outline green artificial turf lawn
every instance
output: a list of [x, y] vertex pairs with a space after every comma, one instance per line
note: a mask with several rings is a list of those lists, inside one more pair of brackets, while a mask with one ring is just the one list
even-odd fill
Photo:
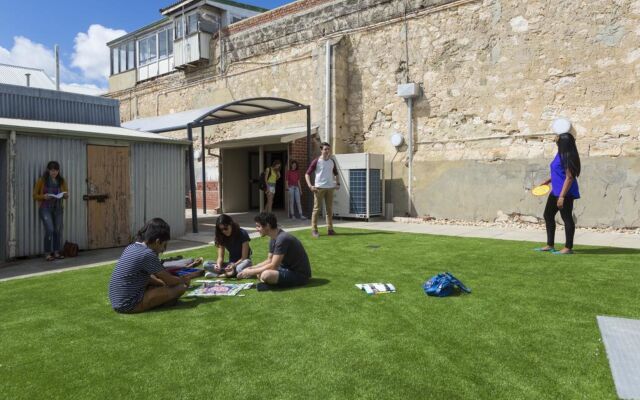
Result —
[[[424, 399], [524, 399], [617, 398], [595, 316], [599, 315], [639, 318], [640, 252], [634, 250], [578, 247], [574, 256], [557, 256], [532, 251], [533, 243], [351, 230], [342, 230], [337, 236], [311, 239], [309, 231], [296, 232], [310, 255], [314, 278], [310, 287], [284, 291], [245, 291], [246, 296], [209, 299], [182, 299], [178, 306], [137, 315], [120, 315], [111, 310], [107, 296], [107, 285], [113, 265], [0, 283], [1, 322], [0, 327], [0, 397], [10, 399], [194, 399], [198, 398], [295, 399]], [[425, 279], [444, 270], [452, 272], [473, 290], [472, 294], [446, 298], [428, 298], [421, 289]], [[392, 282], [398, 293], [369, 296], [353, 287], [355, 283]], [[267, 240], [252, 240], [255, 262], [266, 256]], [[210, 247], [182, 254], [214, 258]]]

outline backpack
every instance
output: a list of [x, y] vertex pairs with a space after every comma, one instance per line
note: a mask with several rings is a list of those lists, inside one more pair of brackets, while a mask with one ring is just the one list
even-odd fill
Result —
[[66, 241], [64, 244], [63, 249], [63, 255], [66, 257], [75, 257], [78, 255], [79, 249], [78, 245], [74, 243]]
[[467, 293], [471, 293], [471, 290], [449, 272], [444, 272], [446, 273], [439, 274], [432, 277], [423, 284], [424, 293], [430, 296], [441, 297], [451, 296], [455, 291], [461, 291]]
[[[259, 178], [258, 185], [259, 183], [259, 189], [262, 191], [266, 191], [267, 189], [267, 177], [263, 171], [260, 175]], [[271, 168], [267, 168], [269, 169], [269, 177], [271, 174]]]

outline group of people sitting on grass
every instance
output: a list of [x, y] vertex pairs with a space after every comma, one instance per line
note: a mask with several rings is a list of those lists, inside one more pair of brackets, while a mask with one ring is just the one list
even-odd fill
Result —
[[[240, 279], [257, 278], [261, 285], [283, 287], [288, 287], [305, 285], [311, 277], [311, 268], [306, 251], [298, 239], [279, 228], [276, 216], [268, 208], [266, 213], [261, 213], [255, 217], [256, 229], [262, 238], [267, 235], [270, 239], [267, 259], [256, 265], [252, 265], [249, 234], [236, 223], [230, 216], [223, 214], [217, 218], [215, 232], [215, 244], [217, 248], [217, 257], [216, 262], [209, 272], [221, 276]], [[174, 276], [164, 268], [158, 256], [165, 251], [170, 235], [170, 226], [161, 218], [153, 218], [137, 233], [136, 242], [127, 247], [115, 266], [109, 285], [109, 296], [113, 310], [123, 313], [138, 313], [163, 305], [171, 305], [187, 290], [194, 275]], [[308, 185], [314, 196], [314, 205], [312, 217], [312, 237], [319, 237], [317, 225], [319, 213], [323, 203], [326, 209], [327, 229], [328, 235], [334, 235], [332, 216], [333, 191], [340, 186], [336, 165], [331, 156], [331, 149], [329, 143], [321, 143], [321, 155], [310, 164], [305, 177]], [[229, 261], [225, 262], [225, 252], [229, 253]], [[315, 178], [311, 184], [311, 174]]]
[[[295, 237], [279, 228], [276, 216], [272, 213], [261, 213], [254, 218], [256, 229], [262, 238], [267, 235], [270, 239], [267, 259], [252, 266], [251, 257], [250, 239], [246, 230], [242, 229], [231, 217], [225, 214], [220, 215], [216, 222], [215, 244], [217, 248], [217, 261], [211, 270], [219, 275], [238, 279], [257, 278], [260, 285], [283, 287], [301, 286], [307, 284], [311, 277], [311, 268], [308, 256], [301, 242]], [[172, 305], [190, 286], [191, 275], [174, 276], [163, 267], [158, 255], [165, 251], [170, 237], [170, 226], [161, 218], [153, 218], [138, 232], [136, 241], [126, 248], [114, 268], [109, 285], [109, 297], [114, 310], [121, 313], [138, 313], [163, 305]], [[225, 252], [229, 253], [229, 261], [225, 262]]]

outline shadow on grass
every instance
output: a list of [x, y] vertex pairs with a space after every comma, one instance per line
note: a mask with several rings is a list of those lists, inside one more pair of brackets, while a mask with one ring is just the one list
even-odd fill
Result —
[[330, 280], [322, 278], [310, 278], [309, 282], [305, 285], [301, 286], [287, 287], [270, 286], [269, 287], [259, 291], [286, 291], [302, 289], [322, 286], [330, 283]]
[[395, 233], [393, 232], [377, 231], [366, 231], [364, 232], [338, 232], [337, 231], [336, 236], [354, 236], [373, 235], [391, 235]]
[[602, 247], [598, 248], [583, 248], [585, 249], [580, 248], [575, 250], [575, 254], [594, 255], [640, 255], [640, 250], [638, 249], [623, 248], [607, 247]]
[[211, 297], [201, 298], [203, 297], [188, 298], [180, 298], [176, 304], [172, 306], [161, 306], [148, 311], [146, 312], [164, 312], [169, 311], [189, 309], [197, 307], [201, 304], [214, 302], [220, 300], [219, 298]]

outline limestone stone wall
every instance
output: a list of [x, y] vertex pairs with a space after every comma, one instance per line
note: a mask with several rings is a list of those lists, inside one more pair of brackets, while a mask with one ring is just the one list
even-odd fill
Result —
[[[110, 93], [121, 101], [121, 115], [124, 119], [165, 114], [253, 96], [280, 96], [311, 105], [313, 122], [325, 134], [325, 45], [328, 40], [333, 46], [330, 126], [335, 149], [340, 152], [369, 152], [386, 154], [387, 201], [393, 202], [395, 213], [457, 218], [493, 220], [499, 212], [541, 215], [543, 205], [524, 191], [545, 175], [556, 148], [550, 132], [551, 121], [560, 115], [571, 119], [584, 167], [580, 179], [584, 196], [577, 204], [578, 226], [640, 226], [640, 164], [640, 83], [640, 0], [541, 1], [492, 0], [340, 1], [302, 0], [290, 14], [285, 11], [232, 25], [223, 47], [209, 66], [193, 72], [177, 72], [137, 85], [134, 89]], [[407, 209], [407, 148], [394, 149], [388, 141], [393, 131], [407, 135], [407, 104], [395, 94], [398, 83], [418, 82], [424, 91], [414, 106], [415, 145], [412, 206]], [[303, 122], [304, 115], [290, 114], [207, 129], [207, 140], [235, 136], [258, 129]]]

